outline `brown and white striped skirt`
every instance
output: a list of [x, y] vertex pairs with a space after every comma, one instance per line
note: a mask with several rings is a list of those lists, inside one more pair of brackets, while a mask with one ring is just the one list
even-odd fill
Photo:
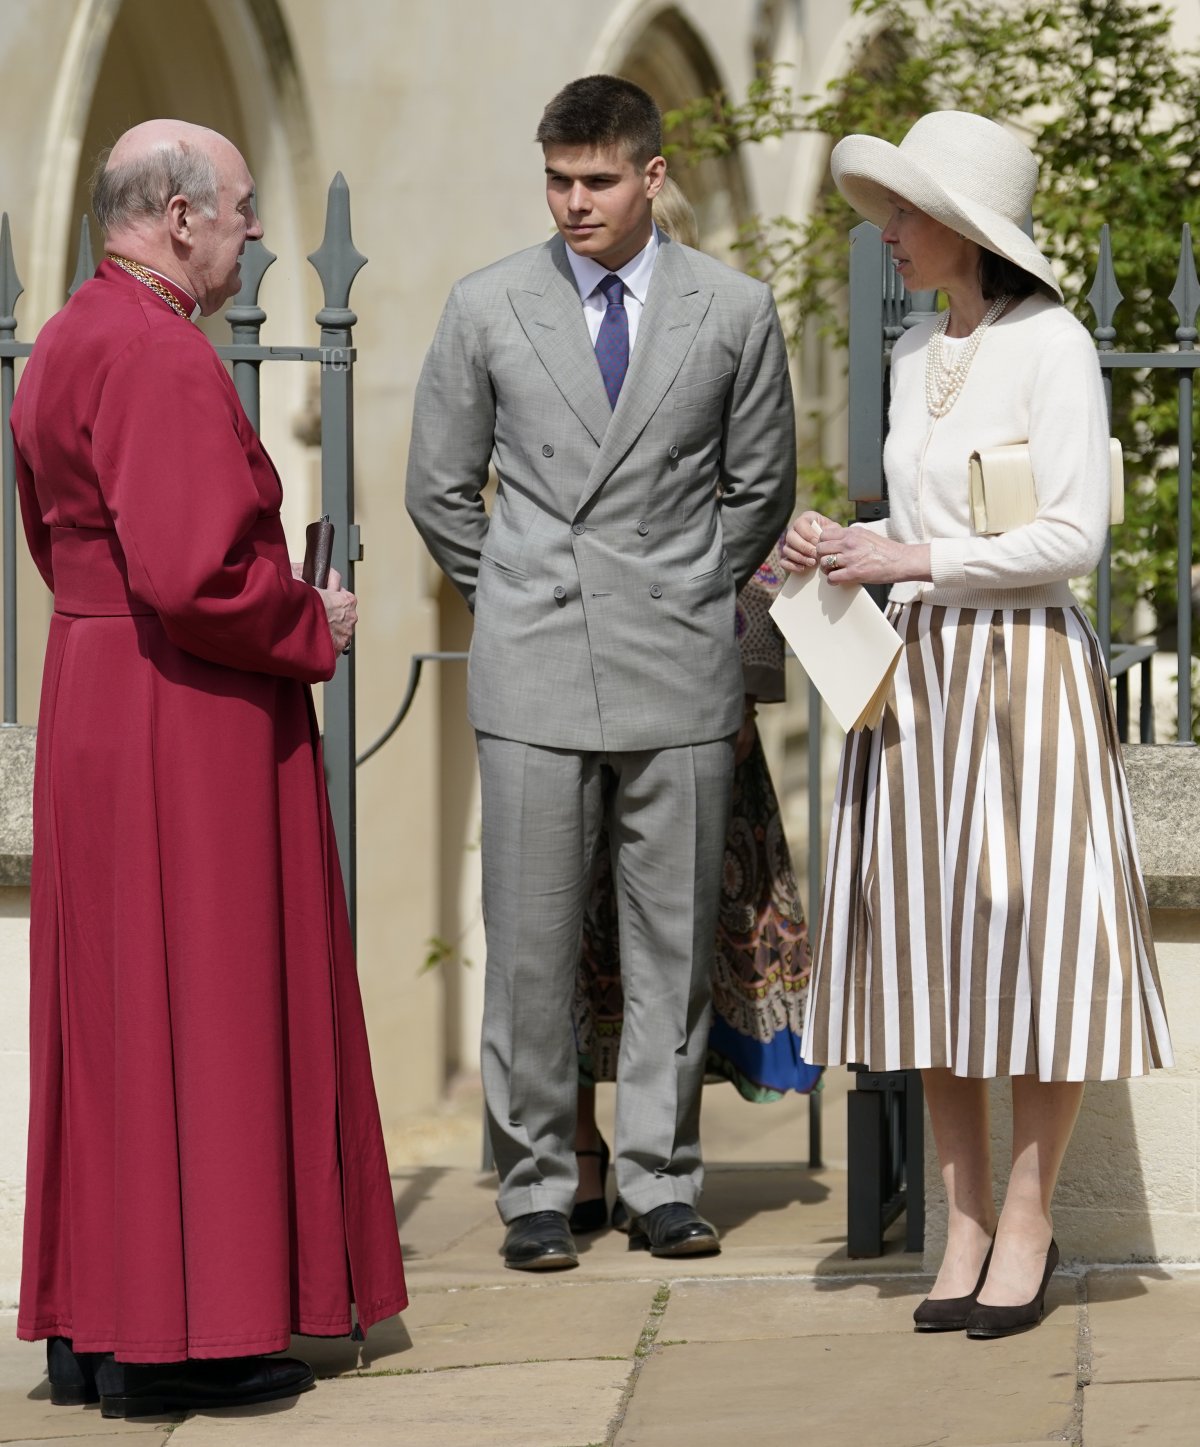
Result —
[[937, 1066], [974, 1078], [1035, 1073], [1042, 1081], [1130, 1077], [1173, 1062], [1109, 684], [1097, 639], [1078, 608], [979, 610], [918, 603], [890, 606], [888, 617], [904, 639], [891, 699], [881, 726], [846, 738], [835, 798], [825, 887], [808, 1003], [808, 1059], [817, 1064], [865, 1063], [872, 1071]]

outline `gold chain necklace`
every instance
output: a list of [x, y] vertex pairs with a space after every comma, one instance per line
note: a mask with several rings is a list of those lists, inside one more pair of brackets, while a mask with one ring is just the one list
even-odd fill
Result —
[[150, 289], [170, 306], [178, 315], [186, 320], [191, 320], [191, 314], [159, 279], [149, 270], [140, 264], [113, 253], [106, 253], [106, 258]]

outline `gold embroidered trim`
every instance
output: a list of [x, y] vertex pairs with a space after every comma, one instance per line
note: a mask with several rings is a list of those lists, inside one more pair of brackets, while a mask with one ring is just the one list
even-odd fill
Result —
[[186, 320], [191, 320], [191, 314], [154, 274], [142, 265], [114, 253], [106, 253], [106, 258], [149, 288], [162, 299], [180, 316]]

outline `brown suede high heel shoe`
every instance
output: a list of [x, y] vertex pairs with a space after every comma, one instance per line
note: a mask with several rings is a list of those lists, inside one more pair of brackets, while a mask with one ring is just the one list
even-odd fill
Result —
[[966, 1325], [966, 1335], [972, 1339], [994, 1339], [1031, 1328], [1039, 1324], [1043, 1318], [1045, 1297], [1049, 1281], [1060, 1260], [1059, 1249], [1052, 1238], [1047, 1254], [1043, 1276], [1039, 1290], [1029, 1302], [1014, 1306], [996, 1306], [976, 1303], [970, 1311]]
[[994, 1242], [989, 1247], [974, 1289], [969, 1295], [952, 1298], [935, 1299], [927, 1298], [920, 1303], [913, 1313], [916, 1332], [938, 1332], [962, 1330], [966, 1329], [971, 1311], [976, 1305], [976, 1299], [985, 1282], [990, 1264]]

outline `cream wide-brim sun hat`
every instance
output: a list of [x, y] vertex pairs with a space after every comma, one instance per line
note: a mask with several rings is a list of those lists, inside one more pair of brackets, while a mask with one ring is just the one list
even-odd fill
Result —
[[1048, 260], [1022, 228], [1038, 184], [1038, 164], [1033, 154], [1021, 141], [997, 123], [971, 112], [937, 111], [918, 118], [898, 146], [872, 136], [856, 134], [840, 140], [831, 154], [831, 173], [840, 192], [859, 214], [883, 229], [894, 208], [894, 199], [903, 201], [1025, 270], [1062, 300], [1063, 295]]

